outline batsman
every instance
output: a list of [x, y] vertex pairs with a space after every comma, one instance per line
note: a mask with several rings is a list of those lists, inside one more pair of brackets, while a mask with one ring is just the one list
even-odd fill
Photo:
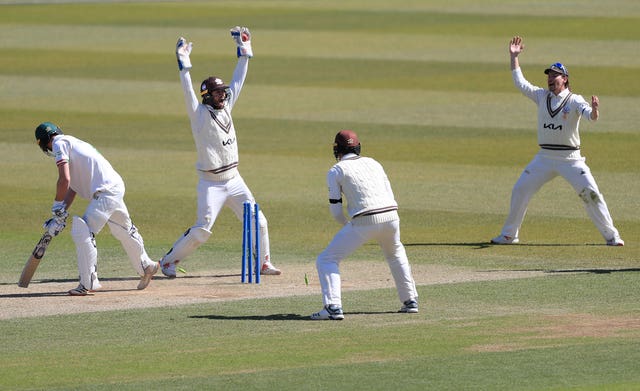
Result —
[[[199, 179], [197, 186], [197, 220], [173, 245], [161, 261], [162, 273], [170, 278], [176, 277], [176, 264], [183, 260], [209, 239], [212, 233], [212, 228], [223, 207], [229, 207], [241, 222], [243, 218], [244, 202], [255, 205], [255, 199], [238, 170], [239, 163], [238, 142], [231, 112], [239, 96], [247, 74], [249, 60], [253, 55], [249, 28], [237, 26], [230, 31], [237, 48], [238, 61], [229, 86], [219, 77], [211, 76], [201, 82], [199, 90], [201, 102], [197, 98], [193, 88], [190, 72], [192, 67], [190, 56], [193, 44], [182, 37], [177, 40], [176, 53], [180, 79], [197, 154], [196, 168]], [[270, 275], [280, 275], [281, 271], [271, 263], [267, 220], [261, 210], [255, 218], [259, 221], [260, 239], [262, 246], [261, 274]]]
[[126, 252], [133, 267], [141, 278], [136, 289], [145, 289], [159, 268], [158, 262], [152, 261], [146, 252], [142, 237], [132, 222], [127, 208], [124, 202], [125, 186], [121, 177], [104, 157], [92, 145], [73, 136], [64, 134], [60, 128], [51, 122], [44, 122], [35, 129], [35, 137], [42, 151], [49, 156], [54, 157], [58, 172], [55, 197], [52, 207], [52, 217], [45, 222], [44, 227], [51, 236], [57, 236], [65, 227], [69, 209], [77, 195], [89, 201], [83, 216], [73, 216], [71, 234], [76, 247], [80, 283], [77, 287], [67, 292], [73, 296], [85, 296], [102, 287], [98, 278], [96, 236], [104, 226], [108, 225], [114, 237], [118, 239]]

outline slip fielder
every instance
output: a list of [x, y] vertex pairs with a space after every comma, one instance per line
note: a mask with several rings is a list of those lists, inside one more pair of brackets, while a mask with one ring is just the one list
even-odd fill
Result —
[[525, 169], [513, 187], [509, 214], [500, 234], [490, 241], [495, 244], [514, 244], [519, 242], [519, 233], [530, 199], [543, 185], [559, 175], [568, 181], [582, 200], [589, 216], [605, 240], [607, 245], [623, 247], [624, 243], [612, 221], [607, 205], [585, 160], [580, 153], [579, 123], [581, 118], [590, 121], [596, 121], [599, 116], [599, 100], [597, 96], [591, 96], [591, 106], [581, 95], [573, 94], [569, 88], [569, 74], [566, 67], [560, 63], [555, 63], [546, 69], [548, 89], [534, 86], [524, 78], [519, 62], [518, 56], [525, 49], [521, 37], [517, 36], [511, 39], [509, 47], [512, 75], [516, 87], [538, 106], [538, 137], [539, 151]]
[[[327, 180], [329, 200], [329, 209], [333, 217], [342, 227], [323, 251], [317, 256], [316, 265], [322, 291], [323, 309], [311, 315], [311, 320], [341, 320], [345, 317], [342, 309], [341, 280], [339, 268], [341, 261], [355, 251], [369, 240], [375, 240], [379, 245], [389, 266], [402, 307], [398, 311], [404, 313], [418, 313], [418, 295], [405, 249], [400, 239], [400, 219], [397, 211], [398, 207], [388, 178], [381, 164], [372, 158], [361, 156], [361, 145], [356, 133], [350, 130], [341, 130], [334, 138], [333, 152], [337, 162], [327, 173]], [[343, 196], [347, 206], [348, 218], [343, 215]]]

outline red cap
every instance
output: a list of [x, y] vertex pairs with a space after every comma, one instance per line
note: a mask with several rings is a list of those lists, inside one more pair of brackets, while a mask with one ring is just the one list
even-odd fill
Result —
[[354, 131], [350, 130], [342, 130], [336, 134], [334, 142], [335, 145], [347, 148], [355, 147], [361, 144], [360, 143], [357, 135]]

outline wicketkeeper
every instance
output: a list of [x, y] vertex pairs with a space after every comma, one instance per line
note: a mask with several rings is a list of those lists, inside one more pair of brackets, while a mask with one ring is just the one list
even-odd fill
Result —
[[[253, 211], [254, 197], [238, 171], [239, 160], [237, 140], [231, 112], [238, 98], [247, 74], [249, 59], [253, 56], [251, 44], [251, 35], [248, 28], [237, 26], [231, 29], [231, 35], [237, 47], [238, 60], [231, 82], [227, 86], [220, 77], [212, 76], [204, 80], [200, 85], [201, 103], [194, 92], [190, 74], [192, 43], [181, 37], [177, 40], [176, 53], [180, 78], [197, 153], [196, 167], [199, 178], [197, 189], [197, 218], [195, 224], [184, 233], [161, 260], [162, 273], [171, 278], [176, 277], [176, 264], [191, 254], [211, 236], [211, 230], [222, 208], [228, 206], [241, 222], [243, 218], [243, 205], [245, 201], [251, 202]], [[261, 274], [278, 275], [282, 272], [273, 266], [270, 260], [270, 249], [267, 220], [261, 210], [259, 214], [260, 237], [262, 260]]]

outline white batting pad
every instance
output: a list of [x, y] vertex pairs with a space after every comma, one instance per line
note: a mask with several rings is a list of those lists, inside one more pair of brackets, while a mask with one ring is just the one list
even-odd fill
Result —
[[87, 289], [92, 290], [99, 289], [100, 286], [97, 275], [97, 251], [94, 236], [85, 221], [80, 216], [73, 216], [71, 235], [76, 246], [78, 269], [81, 284]]

